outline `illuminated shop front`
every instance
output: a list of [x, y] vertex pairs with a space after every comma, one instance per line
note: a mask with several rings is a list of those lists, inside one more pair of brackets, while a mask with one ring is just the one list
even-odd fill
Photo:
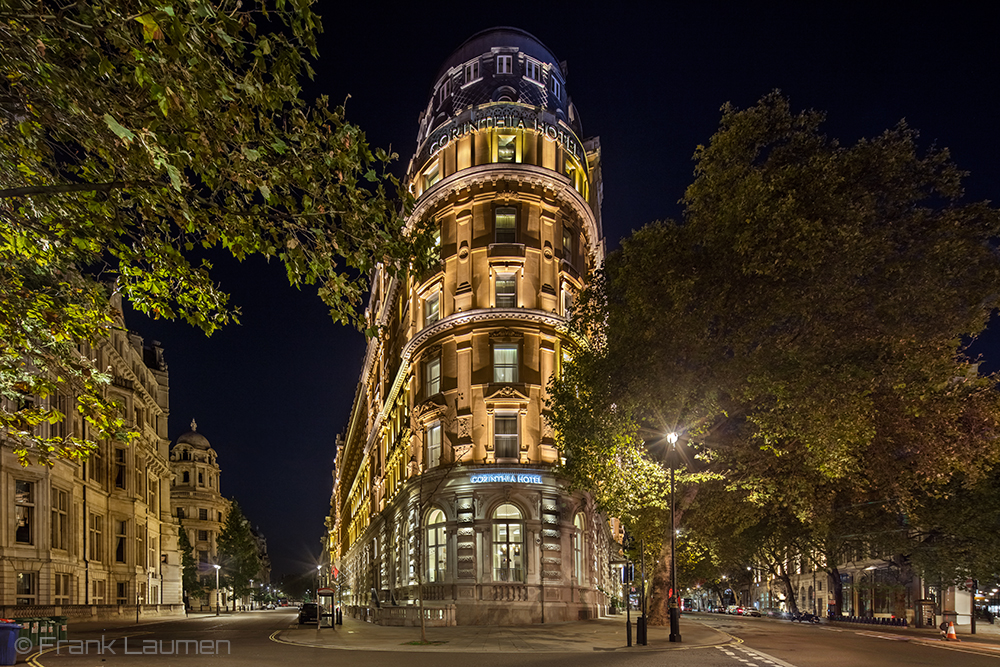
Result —
[[558, 457], [553, 433], [544, 416], [547, 382], [582, 343], [566, 328], [574, 300], [588, 271], [602, 261], [600, 142], [581, 138], [579, 119], [566, 91], [564, 72], [555, 56], [533, 36], [511, 27], [481, 32], [465, 42], [442, 66], [420, 120], [416, 149], [406, 178], [417, 200], [410, 224], [433, 223], [439, 236], [440, 267], [403, 282], [380, 270], [375, 276], [368, 312], [370, 323], [385, 333], [370, 342], [349, 423], [338, 444], [328, 543], [348, 612], [379, 623], [408, 624], [420, 621], [414, 607], [422, 589], [429, 620], [438, 624], [538, 623], [594, 617], [611, 602], [602, 591], [617, 590], [610, 567], [613, 530], [584, 493], [569, 493], [556, 472]]

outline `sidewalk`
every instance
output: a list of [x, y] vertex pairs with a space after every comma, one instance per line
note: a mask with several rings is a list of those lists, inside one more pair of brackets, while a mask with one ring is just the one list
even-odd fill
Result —
[[642, 651], [707, 647], [729, 643], [735, 640], [727, 634], [709, 627], [689, 617], [681, 618], [682, 643], [670, 643], [668, 627], [649, 627], [647, 647], [635, 645], [635, 623], [633, 618], [633, 648], [626, 648], [625, 618], [621, 616], [596, 620], [527, 626], [468, 626], [430, 627], [426, 629], [428, 645], [420, 645], [420, 627], [392, 627], [375, 625], [344, 616], [343, 625], [335, 628], [318, 628], [314, 625], [297, 626], [281, 631], [276, 638], [278, 642], [343, 650], [436, 652], [584, 652], [630, 650]]

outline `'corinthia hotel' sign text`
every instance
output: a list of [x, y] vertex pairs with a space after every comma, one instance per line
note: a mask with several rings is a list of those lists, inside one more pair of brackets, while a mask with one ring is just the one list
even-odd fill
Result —
[[540, 118], [537, 112], [517, 105], [495, 105], [482, 109], [474, 109], [470, 120], [458, 123], [450, 122], [432, 134], [429, 151], [431, 158], [452, 141], [456, 140], [473, 132], [490, 129], [529, 130], [543, 135], [550, 141], [557, 142], [573, 155], [582, 160], [583, 152], [582, 148], [572, 133], [556, 125], [546, 122]]
[[541, 484], [542, 480], [540, 475], [534, 474], [510, 473], [483, 473], [471, 475], [470, 482], [474, 484], [481, 483], [511, 483], [534, 484]]

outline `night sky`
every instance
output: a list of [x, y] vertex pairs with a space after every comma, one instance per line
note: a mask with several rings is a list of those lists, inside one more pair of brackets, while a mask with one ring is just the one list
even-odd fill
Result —
[[[607, 248], [651, 220], [679, 217], [679, 200], [693, 176], [692, 154], [717, 128], [721, 105], [728, 101], [745, 108], [776, 87], [790, 98], [793, 109], [813, 108], [829, 112], [825, 132], [846, 142], [877, 134], [904, 119], [921, 133], [921, 146], [947, 146], [959, 167], [972, 172], [965, 185], [969, 199], [999, 199], [1000, 46], [995, 36], [998, 12], [952, 1], [928, 10], [922, 3], [795, 3], [694, 3], [650, 10], [654, 3], [423, 3], [321, 2], [318, 7], [325, 25], [316, 80], [306, 89], [309, 100], [324, 93], [336, 104], [346, 99], [349, 119], [364, 128], [370, 143], [399, 152], [398, 171], [401, 175], [415, 146], [417, 120], [442, 61], [470, 35], [492, 26], [511, 25], [531, 32], [570, 66], [566, 87], [581, 116], [585, 136], [601, 136], [605, 193], [603, 215]], [[149, 339], [162, 341], [170, 371], [171, 405], [169, 436], [173, 443], [194, 418], [219, 455], [224, 495], [237, 498], [247, 516], [267, 536], [275, 577], [314, 571], [330, 500], [335, 437], [346, 425], [364, 353], [363, 336], [333, 324], [314, 290], [289, 288], [280, 264], [256, 258], [240, 264], [219, 256], [215, 276], [242, 309], [242, 323], [207, 338], [183, 324], [150, 321], [138, 314], [127, 314], [127, 326]], [[980, 344], [987, 356], [1000, 336]]]

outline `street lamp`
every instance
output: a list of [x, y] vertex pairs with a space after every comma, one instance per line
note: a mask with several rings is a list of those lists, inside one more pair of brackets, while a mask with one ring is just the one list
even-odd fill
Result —
[[675, 471], [676, 443], [679, 435], [675, 432], [670, 432], [666, 437], [671, 446], [670, 457], [670, 516], [671, 520], [670, 543], [671, 563], [669, 609], [670, 629], [669, 642], [681, 642], [681, 636], [679, 628], [679, 618], [680, 612], [677, 599], [676, 578], [676, 557], [675, 542], [676, 530], [674, 493], [675, 479]]
[[215, 568], [216, 574], [216, 616], [219, 616], [220, 600], [219, 578], [219, 574], [221, 566], [215, 563], [213, 566]]

